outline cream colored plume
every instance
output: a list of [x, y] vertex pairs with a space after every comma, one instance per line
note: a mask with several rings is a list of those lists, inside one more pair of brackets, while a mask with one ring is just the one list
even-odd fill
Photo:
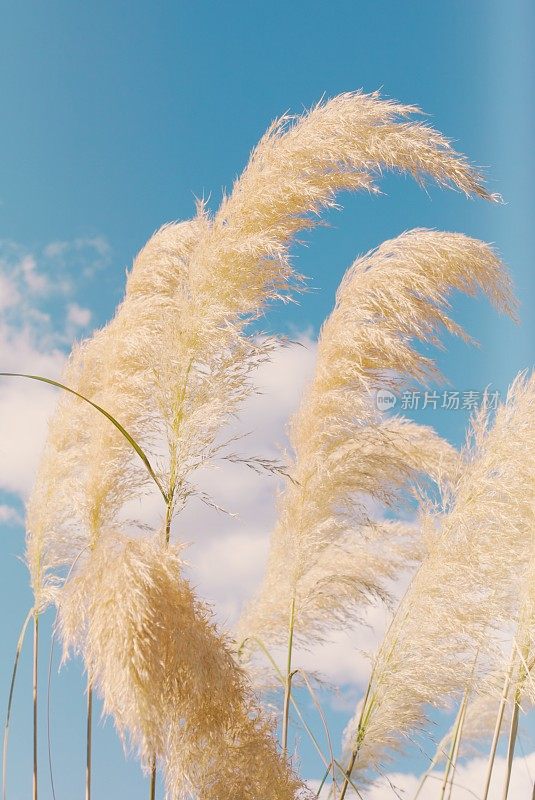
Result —
[[350, 747], [353, 751], [354, 775], [357, 782], [370, 771], [380, 767], [391, 752], [402, 748], [405, 741], [426, 724], [426, 709], [432, 706], [444, 706], [460, 695], [469, 681], [476, 652], [480, 671], [492, 676], [502, 663], [503, 641], [511, 631], [511, 625], [519, 616], [523, 602], [522, 591], [534, 545], [535, 517], [535, 424], [535, 375], [528, 379], [522, 375], [516, 379], [509, 392], [507, 402], [498, 408], [492, 425], [492, 415], [485, 406], [474, 421], [464, 467], [451, 492], [446, 493], [442, 510], [426, 516], [423, 522], [428, 552], [400, 606], [375, 660], [368, 695], [362, 711], [352, 723], [353, 736]]
[[[134, 261], [124, 298], [112, 322], [74, 350], [62, 381], [108, 411], [128, 430], [154, 463], [162, 492], [162, 522], [153, 544], [116, 542], [125, 505], [147, 492], [147, 473], [138, 457], [109, 421], [72, 395], [62, 397], [54, 417], [28, 510], [27, 556], [39, 609], [54, 598], [60, 605], [65, 642], [79, 646], [93, 680], [101, 689], [108, 712], [147, 760], [155, 752], [166, 764], [170, 790], [179, 798], [194, 790], [181, 780], [194, 774], [195, 791], [205, 798], [221, 796], [221, 762], [229, 781], [242, 781], [234, 796], [246, 797], [251, 766], [256, 771], [251, 792], [275, 800], [293, 797], [297, 784], [279, 758], [268, 726], [252, 707], [243, 678], [230, 659], [229, 651], [183, 583], [176, 578], [176, 552], [161, 545], [170, 535], [172, 518], [195, 492], [194, 470], [219, 454], [218, 432], [251, 390], [254, 368], [269, 355], [272, 343], [246, 335], [246, 326], [272, 298], [287, 297], [299, 281], [290, 264], [289, 248], [299, 231], [314, 225], [314, 215], [334, 204], [337, 193], [347, 189], [373, 189], [382, 169], [399, 170], [490, 199], [476, 173], [437, 131], [408, 118], [418, 110], [380, 99], [379, 95], [346, 94], [320, 105], [298, 119], [285, 118], [274, 123], [253, 154], [246, 169], [212, 218], [201, 205], [194, 220], [164, 227], [154, 235]], [[395, 525], [386, 524], [379, 532], [370, 526], [369, 536], [387, 536], [405, 547], [404, 536]], [[420, 457], [423, 431], [398, 482], [404, 486]], [[341, 485], [347, 478], [341, 466], [346, 457], [336, 445], [330, 458]], [[199, 653], [206, 653], [204, 690], [187, 670], [199, 669]], [[442, 468], [441, 444], [430, 435], [432, 468]], [[391, 493], [387, 475], [372, 481], [378, 494]], [[56, 589], [76, 561], [76, 568], [62, 595]], [[371, 559], [363, 568], [374, 591], [371, 574], [377, 564]], [[237, 704], [230, 721], [228, 704], [235, 698]], [[337, 552], [331, 551], [324, 557], [336, 561]], [[322, 552], [318, 538], [312, 548]]]
[[296, 459], [279, 506], [279, 521], [273, 534], [267, 569], [260, 593], [245, 612], [237, 632], [238, 642], [259, 637], [263, 642], [285, 640], [291, 604], [295, 597], [296, 616], [295, 631], [309, 641], [320, 636], [334, 623], [348, 622], [370, 599], [386, 596], [388, 583], [407, 563], [407, 545], [415, 536], [410, 526], [385, 522], [371, 523], [366, 509], [369, 502], [391, 505], [416, 478], [454, 479], [458, 465], [456, 451], [430, 429], [399, 418], [382, 419], [374, 406], [374, 392], [385, 387], [398, 390], [409, 381], [439, 376], [435, 363], [416, 349], [415, 341], [436, 343], [440, 327], [464, 336], [463, 332], [449, 317], [448, 295], [456, 289], [472, 295], [481, 289], [499, 309], [513, 313], [514, 302], [507, 272], [489, 245], [460, 234], [414, 230], [386, 243], [354, 263], [342, 282], [334, 311], [323, 326], [319, 340], [316, 373], [289, 428]]
[[[263, 291], [267, 275], [273, 289], [278, 284], [283, 294], [293, 276], [288, 258], [288, 245], [299, 231], [315, 224], [315, 217], [326, 206], [334, 205], [336, 195], [343, 190], [374, 190], [376, 180], [385, 169], [409, 173], [419, 181], [428, 177], [443, 185], [455, 187], [468, 194], [495, 200], [483, 187], [481, 178], [462, 155], [455, 152], [444, 137], [430, 127], [409, 118], [420, 113], [418, 108], [382, 99], [378, 93], [353, 92], [340, 95], [315, 107], [300, 117], [284, 116], [273, 123], [254, 151], [246, 168], [215, 216], [211, 234], [203, 239], [194, 257], [200, 280], [211, 284], [214, 296], [238, 313], [256, 313], [258, 292]], [[279, 270], [277, 279], [273, 280], [274, 265]]]
[[[27, 556], [35, 595], [45, 604], [64, 567], [69, 567], [85, 548], [95, 543], [102, 528], [113, 524], [126, 501], [145, 486], [148, 475], [130, 445], [111, 423], [85, 402], [68, 394], [63, 394], [49, 426], [47, 440], [27, 510]], [[64, 383], [100, 405], [119, 420], [132, 436], [149, 450], [158, 432], [150, 381], [151, 369], [144, 356], [144, 346], [161, 334], [161, 326], [173, 311], [173, 299], [186, 274], [186, 259], [206, 223], [200, 220], [168, 226], [157, 233], [137, 258], [131, 278], [135, 298], [145, 309], [143, 324], [136, 322], [136, 308], [128, 293], [112, 321], [92, 337], [73, 349], [63, 376]]]
[[[419, 110], [381, 99], [378, 94], [347, 93], [319, 105], [300, 118], [284, 117], [273, 124], [254, 152], [245, 171], [211, 221], [201, 205], [196, 220], [164, 227], [154, 235], [135, 261], [124, 300], [111, 324], [74, 352], [63, 381], [111, 412], [149, 452], [163, 437], [168, 447], [160, 469], [171, 506], [168, 518], [184, 504], [195, 488], [189, 478], [199, 465], [214, 457], [217, 432], [250, 390], [252, 369], [269, 354], [269, 343], [262, 346], [243, 336], [243, 326], [269, 299], [286, 293], [297, 280], [289, 262], [288, 248], [298, 231], [313, 224], [313, 214], [334, 203], [335, 194], [344, 189], [372, 189], [376, 178], [384, 168], [405, 171], [420, 180], [426, 176], [489, 199], [478, 175], [438, 132], [408, 118]], [[58, 574], [115, 519], [124, 502], [142, 490], [145, 478], [136, 459], [108, 422], [70, 396], [62, 398], [53, 422], [28, 512], [28, 558], [36, 592], [56, 582]]]
[[[83, 654], [90, 679], [103, 698], [105, 713], [112, 715], [122, 739], [138, 751], [146, 767], [154, 754], [163, 763], [170, 797], [222, 797], [214, 787], [224, 785], [228, 797], [292, 800], [300, 784], [278, 752], [270, 722], [255, 706], [247, 680], [233, 659], [232, 652], [224, 637], [217, 633], [208, 608], [197, 599], [187, 581], [182, 578], [180, 549], [157, 538], [134, 541], [109, 531], [63, 587], [59, 609], [59, 623], [66, 653], [71, 647]], [[251, 790], [242, 789], [249, 781]]]

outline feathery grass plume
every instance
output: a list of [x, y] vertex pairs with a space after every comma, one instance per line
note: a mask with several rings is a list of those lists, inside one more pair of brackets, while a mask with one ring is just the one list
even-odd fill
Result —
[[417, 109], [383, 100], [376, 94], [344, 94], [297, 118], [285, 117], [275, 122], [251, 156], [251, 160], [194, 249], [189, 262], [187, 290], [181, 308], [181, 318], [188, 320], [187, 331], [182, 324], [163, 329], [161, 340], [155, 340], [149, 357], [154, 366], [154, 388], [167, 431], [170, 456], [168, 468], [169, 492], [179, 509], [191, 491], [189, 476], [201, 462], [212, 457], [215, 438], [223, 422], [235, 410], [251, 388], [247, 381], [256, 364], [266, 356], [265, 347], [254, 347], [250, 339], [240, 336], [246, 323], [258, 315], [267, 300], [287, 295], [297, 280], [289, 261], [289, 246], [299, 230], [312, 226], [311, 213], [318, 214], [323, 207], [333, 205], [336, 193], [344, 189], [372, 188], [374, 177], [384, 168], [400, 169], [421, 178], [425, 175], [491, 199], [464, 158], [454, 152], [442, 136], [422, 124], [402, 121]]
[[[201, 207], [195, 220], [160, 230], [136, 259], [124, 301], [110, 324], [74, 353], [63, 382], [111, 412], [146, 450], [157, 449], [162, 434], [168, 446], [160, 470], [167, 507], [164, 527], [168, 539], [172, 516], [195, 490], [190, 478], [194, 470], [217, 452], [216, 438], [223, 424], [251, 390], [250, 373], [270, 348], [244, 335], [245, 326], [271, 298], [286, 295], [296, 281], [289, 262], [288, 247], [298, 231], [313, 225], [310, 215], [334, 203], [335, 193], [345, 189], [374, 189], [374, 178], [382, 168], [400, 169], [421, 179], [426, 175], [465, 191], [491, 199], [465, 158], [455, 153], [442, 136], [426, 126], [406, 119], [417, 109], [382, 100], [377, 95], [346, 94], [317, 107], [298, 120], [279, 119], [260, 143], [243, 175], [212, 221]], [[85, 425], [81, 403], [69, 396], [62, 399], [51, 430], [28, 515], [28, 559], [36, 592], [45, 595], [46, 588], [55, 584], [85, 548], [97, 549], [100, 537], [116, 529], [123, 504], [144, 490], [145, 480], [129, 447], [103, 417]]]
[[274, 121], [253, 152], [246, 168], [216, 214], [210, 234], [202, 239], [193, 257], [197, 277], [227, 309], [239, 315], [257, 314], [258, 296], [264, 293], [267, 284], [273, 294], [280, 290], [283, 296], [295, 278], [289, 260], [289, 246], [298, 232], [317, 224], [314, 218], [323, 208], [334, 206], [336, 194], [347, 189], [376, 191], [375, 180], [385, 168], [408, 173], [420, 181], [429, 176], [440, 184], [458, 188], [468, 195], [476, 195], [492, 200], [497, 198], [484, 190], [481, 177], [441, 134], [420, 122], [409, 121], [409, 116], [421, 113], [418, 108], [383, 99], [376, 93], [353, 92], [343, 94], [317, 105], [309, 112], [297, 117], [286, 115]]
[[[286, 294], [295, 278], [289, 261], [288, 246], [297, 232], [314, 224], [310, 216], [333, 204], [336, 193], [345, 189], [373, 189], [374, 178], [384, 167], [409, 172], [420, 180], [426, 175], [467, 192], [492, 199], [482, 186], [480, 177], [437, 131], [407, 119], [419, 110], [359, 92], [344, 94], [318, 106], [299, 118], [284, 117], [275, 122], [256, 148], [245, 171], [211, 222], [200, 204], [196, 220], [162, 228], [137, 257], [117, 319], [101, 333], [96, 373], [87, 365], [91, 342], [82, 348], [83, 356], [75, 353], [63, 382], [93, 399], [98, 396], [102, 405], [141, 435], [156, 417], [168, 441], [168, 458], [164, 468], [173, 506], [180, 508], [192, 491], [187, 476], [211, 454], [216, 431], [248, 391], [245, 385], [255, 363], [265, 357], [265, 351], [240, 335], [244, 325], [272, 297]], [[73, 508], [69, 516], [53, 489], [77, 469], [81, 476], [74, 496], [95, 494], [86, 513], [96, 529], [99, 504], [110, 491], [113, 506], [120, 505], [114, 481], [108, 481], [109, 472], [121, 472], [121, 459], [131, 474], [131, 454], [125, 451], [120, 459], [117, 450], [124, 445], [103, 419], [93, 423], [102, 430], [96, 437], [83, 421], [79, 402], [67, 396], [61, 400], [38, 477], [35, 502], [30, 502], [28, 555], [36, 584], [52, 571], [69, 563], [92, 536]], [[84, 484], [84, 476], [91, 468], [89, 461], [103, 467], [103, 478]], [[62, 531], [74, 532], [72, 551], [68, 556], [64, 544], [72, 539]], [[43, 496], [49, 497], [50, 515], [43, 507]], [[115, 340], [114, 329], [121, 331], [122, 346]], [[53, 553], [55, 537], [59, 540], [60, 553]]]
[[385, 243], [353, 264], [340, 286], [334, 311], [323, 326], [319, 342], [316, 373], [291, 424], [290, 433], [296, 460], [279, 507], [279, 521], [273, 535], [267, 570], [260, 593], [245, 612], [238, 629], [239, 641], [254, 637], [270, 642], [284, 639], [292, 597], [296, 598], [295, 633], [317, 639], [334, 621], [347, 622], [369, 598], [385, 596], [387, 583], [405, 563], [391, 537], [399, 532], [399, 526], [369, 523], [365, 502], [366, 497], [389, 506], [417, 476], [454, 477], [458, 464], [454, 449], [429, 429], [398, 418], [382, 419], [372, 403], [373, 392], [384, 387], [397, 390], [407, 381], [441, 377], [434, 362], [414, 348], [415, 340], [437, 344], [440, 327], [466, 337], [463, 330], [448, 317], [448, 295], [455, 289], [474, 295], [480, 288], [498, 308], [513, 314], [514, 304], [508, 273], [488, 245], [460, 234], [413, 230]]
[[[133, 540], [111, 531], [97, 545], [64, 586], [59, 607], [59, 621], [66, 655], [70, 648], [82, 652], [93, 683], [104, 699], [104, 712], [112, 715], [123, 741], [136, 749], [147, 767], [154, 753], [166, 767], [170, 797], [263, 797], [284, 800], [293, 798], [300, 784], [278, 752], [269, 721], [256, 709], [245, 674], [235, 663], [229, 644], [215, 629], [208, 607], [199, 601], [181, 575], [180, 547], [165, 544], [160, 538]], [[213, 788], [226, 786], [226, 796]], [[244, 789], [250, 783], [254, 793]]]
[[190, 776], [189, 783], [195, 788], [188, 797], [206, 800], [220, 800], [227, 797], [242, 800], [297, 800], [312, 800], [312, 794], [292, 771], [286, 759], [281, 755], [276, 742], [273, 721], [253, 703], [247, 709], [235, 708], [232, 723], [227, 730], [200, 741], [189, 739], [185, 748], [184, 741], [174, 737], [171, 746], [171, 752], [167, 760], [167, 774], [171, 797], [183, 797], [184, 767], [188, 769]]
[[[140, 469], [130, 445], [107, 420], [81, 400], [69, 394], [60, 397], [56, 411], [49, 424], [47, 441], [27, 508], [27, 559], [36, 596], [44, 592], [46, 597], [78, 555], [95, 540], [101, 527], [112, 523], [127, 499], [146, 482], [145, 471]], [[162, 322], [162, 309], [157, 303], [156, 290], [173, 294], [185, 273], [185, 260], [205, 223], [197, 220], [165, 227], [155, 234], [136, 260], [131, 278], [137, 297], [144, 297], [147, 307], [152, 291], [153, 319], [145, 317], [143, 328], [137, 323], [127, 296], [119, 307], [114, 319], [90, 339], [74, 347], [63, 375], [63, 383], [96, 402], [118, 418], [136, 440], [151, 443], [156, 434], [147, 375], [151, 367], [143, 360], [143, 343], [159, 333]]]
[[246, 384], [255, 365], [265, 357], [265, 348], [256, 348], [240, 335], [246, 323], [257, 315], [267, 300], [286, 295], [297, 281], [289, 261], [289, 246], [298, 231], [314, 223], [310, 216], [333, 204], [336, 193], [344, 189], [372, 188], [374, 177], [383, 167], [407, 171], [420, 178], [424, 175], [489, 198], [478, 177], [463, 157], [453, 152], [441, 135], [421, 124], [401, 121], [417, 109], [383, 100], [376, 94], [344, 94], [297, 118], [285, 117], [275, 122], [253, 153], [251, 160], [192, 252], [189, 264], [187, 289], [181, 309], [181, 317], [188, 320], [187, 331], [180, 325], [165, 328], [149, 354], [154, 367], [154, 388], [166, 426], [170, 452], [169, 479], [174, 501], [179, 508], [191, 491], [188, 477], [200, 463], [211, 457], [217, 431], [251, 388]]
[[353, 773], [357, 782], [378, 767], [416, 731], [425, 727], [426, 707], [444, 707], [467, 686], [475, 654], [479, 652], [478, 661], [490, 675], [501, 664], [503, 639], [510, 635], [511, 621], [518, 617], [521, 600], [519, 592], [533, 548], [535, 505], [533, 478], [535, 467], [535, 375], [529, 379], [520, 374], [510, 388], [506, 403], [499, 406], [491, 427], [491, 413], [485, 403], [473, 421], [466, 453], [466, 464], [451, 490], [445, 494], [441, 513], [426, 515], [422, 523], [426, 532], [428, 552], [397, 612], [376, 657], [364, 708], [349, 726]]

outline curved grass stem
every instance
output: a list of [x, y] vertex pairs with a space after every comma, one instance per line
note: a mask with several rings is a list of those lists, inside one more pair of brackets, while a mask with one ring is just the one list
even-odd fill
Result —
[[288, 642], [284, 697], [283, 706], [282, 729], [281, 741], [283, 754], [286, 757], [288, 738], [289, 714], [289, 710], [291, 698], [292, 670], [292, 658], [295, 618], [295, 596], [293, 596], [291, 605], [288, 634]]
[[128, 432], [109, 412], [88, 398], [69, 387], [57, 381], [42, 376], [20, 373], [0, 372], [0, 377], [21, 377], [45, 383], [61, 389], [77, 397], [87, 403], [110, 421], [129, 443], [142, 461], [147, 471], [167, 503], [168, 499], [166, 493], [147, 456], [143, 450], [133, 437]]

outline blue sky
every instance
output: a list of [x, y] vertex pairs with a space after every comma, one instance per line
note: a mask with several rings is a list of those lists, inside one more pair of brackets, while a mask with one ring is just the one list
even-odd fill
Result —
[[[137, 250], [162, 222], [193, 216], [195, 197], [205, 196], [213, 209], [246, 162], [250, 150], [273, 118], [286, 111], [299, 112], [325, 95], [361, 88], [421, 106], [435, 125], [488, 174], [490, 188], [503, 194], [505, 205], [493, 206], [430, 186], [425, 193], [405, 178], [387, 176], [382, 185], [385, 197], [343, 196], [344, 211], [328, 214], [329, 226], [307, 235], [307, 247], [295, 248], [296, 267], [311, 278], [311, 290], [298, 305], [273, 310], [264, 321], [265, 328], [313, 336], [332, 305], [335, 288], [355, 256], [410, 227], [425, 226], [461, 231], [494, 242], [511, 269], [522, 304], [520, 328], [500, 318], [483, 303], [459, 299], [455, 316], [482, 342], [479, 351], [451, 341], [439, 360], [455, 389], [480, 391], [490, 382], [502, 392], [519, 369], [532, 367], [535, 350], [532, 188], [534, 184], [533, 127], [533, 5], [526, 0], [440, 3], [383, 1], [233, 3], [51, 2], [44, 4], [32, 1], [5, 8], [0, 36], [0, 93], [4, 118], [0, 130], [0, 262], [18, 288], [18, 301], [3, 311], [5, 341], [1, 348], [12, 370], [16, 353], [42, 352], [42, 366], [54, 369], [73, 338], [108, 320], [124, 289], [124, 274]], [[7, 697], [8, 671], [19, 625], [30, 602], [25, 569], [16, 559], [24, 547], [21, 527], [6, 519], [1, 542], [3, 607], [11, 609], [3, 623], [0, 696]], [[80, 677], [74, 664], [63, 673], [55, 719], [62, 797], [80, 790], [82, 774]], [[134, 764], [125, 764], [110, 729], [99, 735], [96, 751], [96, 797], [119, 792], [136, 800], [147, 795]], [[25, 698], [30, 666], [25, 656], [18, 689], [10, 773], [13, 800], [29, 796], [29, 706]], [[45, 407], [26, 412], [12, 393], [2, 405], [2, 429], [22, 430], [29, 453], [41, 434]], [[19, 509], [32, 463], [14, 466], [12, 451], [0, 441], [0, 500]], [[467, 412], [427, 412], [419, 416], [457, 444], [462, 440]], [[43, 748], [43, 798], [49, 798]], [[342, 717], [333, 712], [333, 723], [339, 727]], [[38, 405], [45, 395], [32, 395]], [[318, 770], [306, 762], [310, 775]]]

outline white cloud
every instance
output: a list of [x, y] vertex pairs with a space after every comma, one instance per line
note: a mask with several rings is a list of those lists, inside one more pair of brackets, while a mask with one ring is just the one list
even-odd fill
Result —
[[[279, 482], [270, 474], [257, 474], [245, 465], [222, 462], [218, 467], [205, 470], [198, 476], [201, 489], [212, 497], [217, 504], [237, 516], [231, 517], [204, 506], [198, 501], [192, 501], [177, 521], [177, 533], [181, 539], [194, 542], [185, 554], [191, 565], [191, 573], [201, 592], [223, 610], [223, 618], [235, 620], [240, 607], [252, 594], [262, 575], [267, 551], [269, 535], [275, 520], [275, 503]], [[311, 376], [315, 359], [315, 343], [307, 337], [302, 337], [300, 346], [295, 345], [275, 351], [272, 361], [261, 366], [255, 380], [260, 392], [249, 397], [238, 422], [227, 431], [231, 435], [249, 433], [246, 437], [232, 448], [246, 455], [281, 459], [283, 449], [287, 444], [285, 429], [289, 417], [296, 408], [305, 382]]]
[[91, 320], [92, 315], [90, 309], [82, 307], [76, 303], [70, 303], [67, 308], [67, 320], [75, 327], [87, 327]]
[[67, 251], [69, 247], [69, 242], [63, 241], [55, 241], [46, 245], [43, 249], [43, 254], [48, 258], [56, 258], [63, 255]]
[[[96, 237], [92, 239], [82, 239], [71, 242], [54, 242], [46, 246], [39, 257], [18, 243], [0, 240], [0, 310], [4, 311], [4, 321], [17, 328], [38, 322], [47, 322], [46, 335], [66, 345], [70, 342], [77, 328], [88, 326], [92, 313], [75, 301], [77, 292], [82, 292], [97, 266], [105, 263], [111, 249], [104, 239]], [[66, 303], [68, 297], [70, 302], [66, 305], [64, 317], [58, 307]], [[50, 312], [53, 308], [54, 321], [51, 325]]]
[[0, 272], [0, 311], [15, 306], [20, 300], [20, 295], [15, 282], [6, 275]]
[[74, 240], [74, 245], [78, 250], [82, 250], [86, 248], [90, 248], [103, 257], [107, 257], [111, 251], [110, 245], [104, 237], [100, 236], [95, 236], [91, 237], [81, 237]]
[[267, 537], [247, 530], [239, 530], [219, 537], [213, 537], [203, 546], [199, 547], [192, 558], [194, 566], [192, 576], [195, 583], [205, 588], [203, 594], [218, 600], [217, 609], [218, 617], [223, 621], [231, 622], [237, 618], [243, 598], [250, 596], [261, 579], [268, 546]]
[[45, 294], [49, 289], [49, 281], [47, 277], [37, 269], [37, 263], [35, 259], [32, 255], [25, 255], [20, 261], [18, 265], [18, 269], [27, 287], [32, 293], [39, 294]]
[[[66, 296], [81, 290], [81, 281], [73, 282], [73, 274], [80, 275], [86, 268], [101, 264], [109, 257], [110, 247], [102, 237], [52, 242], [43, 248], [39, 257], [17, 242], [0, 240], [0, 309], [3, 313], [0, 322], [0, 372], [24, 372], [55, 378], [59, 377], [73, 336], [91, 323], [91, 311], [72, 299], [66, 304]], [[0, 378], [0, 488], [26, 498], [31, 487], [40, 452], [45, 439], [47, 422], [57, 402], [57, 391], [47, 386], [19, 378]]]
[[[22, 378], [0, 378], [0, 488], [25, 497], [31, 487], [40, 452], [45, 441], [47, 421], [57, 401], [57, 392], [50, 387]], [[0, 325], [0, 361], [1, 371], [30, 373], [56, 378], [60, 375], [65, 357], [58, 349], [41, 350], [37, 347], [28, 328], [18, 332], [5, 325]]]
[[42, 250], [43, 255], [56, 270], [68, 268], [71, 273], [75, 271], [84, 278], [91, 278], [101, 269], [108, 265], [111, 257], [111, 246], [103, 236], [89, 236], [87, 237], [79, 237], [69, 241], [59, 240], [48, 243]]
[[[450, 800], [470, 800], [481, 797], [484, 785], [487, 766], [487, 758], [475, 758], [458, 765], [455, 776], [455, 783]], [[420, 779], [415, 774], [395, 772], [387, 774], [388, 780], [383, 779], [367, 791], [365, 800], [395, 800], [400, 798], [409, 800], [413, 798]], [[533, 790], [533, 779], [535, 775], [535, 753], [530, 753], [525, 758], [519, 756], [514, 759], [508, 798], [518, 800], [522, 798], [531, 798]], [[489, 800], [501, 800], [506, 770], [506, 758], [498, 757], [495, 762], [489, 796]], [[436, 770], [426, 781], [418, 800], [439, 800], [443, 775]]]
[[0, 523], [9, 524], [13, 524], [20, 525], [23, 521], [20, 515], [16, 509], [11, 506], [4, 504], [0, 504]]

